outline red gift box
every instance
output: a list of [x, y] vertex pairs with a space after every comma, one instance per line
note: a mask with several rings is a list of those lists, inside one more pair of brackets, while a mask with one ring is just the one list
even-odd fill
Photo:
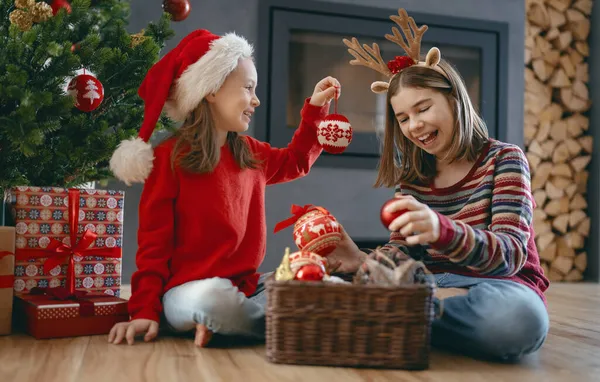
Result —
[[112, 296], [100, 295], [78, 297], [73, 299], [61, 300], [56, 297], [45, 295], [25, 294], [16, 297], [14, 306], [15, 318], [15, 325], [37, 339], [43, 339], [107, 334], [116, 323], [128, 321], [127, 300]]
[[71, 294], [76, 290], [94, 294], [120, 295], [124, 192], [120, 191], [87, 189], [68, 189], [53, 187], [36, 187], [24, 186], [11, 189], [12, 212], [15, 219], [16, 239], [14, 290], [17, 296], [26, 294], [35, 287], [44, 288], [64, 287], [70, 290]]

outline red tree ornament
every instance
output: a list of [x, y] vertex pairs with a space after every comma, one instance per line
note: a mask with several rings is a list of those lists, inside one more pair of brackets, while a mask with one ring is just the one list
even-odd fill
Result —
[[66, 0], [53, 0], [51, 6], [53, 14], [54, 16], [58, 13], [61, 8], [65, 8], [66, 12], [70, 14], [72, 10], [71, 7], [70, 3]]
[[305, 265], [298, 270], [296, 274], [295, 279], [301, 281], [322, 281], [326, 273], [318, 266], [313, 264], [309, 264]]
[[290, 225], [294, 224], [293, 235], [294, 242], [300, 250], [316, 253], [321, 256], [326, 256], [336, 248], [342, 237], [341, 228], [335, 217], [324, 208], [311, 205], [306, 205], [302, 207], [293, 204], [291, 211], [294, 216], [281, 222], [276, 225], [274, 233]]
[[386, 201], [381, 208], [380, 214], [380, 218], [382, 223], [385, 227], [387, 229], [394, 219], [395, 219], [406, 212], [408, 212], [408, 210], [401, 210], [393, 212], [389, 212], [385, 211], [385, 208], [393, 202], [397, 201], [399, 199], [391, 199], [387, 201]]
[[344, 116], [337, 113], [337, 88], [336, 90], [336, 97], [334, 98], [335, 106], [334, 114], [329, 115], [319, 124], [318, 131], [318, 140], [324, 151], [333, 154], [341, 154], [351, 142], [352, 140], [353, 131], [348, 119]]
[[172, 21], [181, 21], [187, 18], [191, 10], [191, 6], [189, 0], [163, 0], [163, 10], [168, 13], [172, 15]]
[[94, 77], [88, 74], [82, 74], [73, 78], [68, 84], [67, 91], [74, 99], [75, 103], [75, 107], [84, 112], [89, 112], [94, 110], [102, 103], [104, 96], [104, 92], [102, 83]]
[[325, 258], [315, 253], [301, 250], [296, 252], [289, 255], [290, 269], [294, 275], [303, 267], [307, 265], [313, 265], [318, 267], [324, 272], [326, 272], [326, 262]]

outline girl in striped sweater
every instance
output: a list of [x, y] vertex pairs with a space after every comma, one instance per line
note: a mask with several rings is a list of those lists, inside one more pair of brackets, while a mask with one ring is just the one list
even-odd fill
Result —
[[[390, 224], [391, 238], [384, 248], [399, 249], [405, 254], [424, 263], [434, 275], [437, 286], [435, 305], [444, 300], [440, 316], [432, 323], [432, 344], [470, 355], [496, 359], [513, 360], [537, 350], [545, 340], [549, 324], [544, 293], [549, 284], [540, 265], [532, 224], [532, 216], [535, 205], [530, 186], [530, 173], [526, 157], [520, 147], [489, 138], [485, 124], [475, 111], [461, 76], [453, 67], [440, 58], [440, 51], [432, 47], [425, 62], [419, 62], [419, 50], [411, 57], [398, 58], [388, 64], [390, 82], [373, 83], [372, 91], [387, 91], [387, 118], [384, 141], [376, 186], [395, 187], [396, 200], [389, 208], [389, 212], [407, 210]], [[342, 243], [327, 259], [342, 262], [341, 272], [358, 271], [366, 256], [345, 233]], [[407, 14], [400, 9], [399, 17]]]

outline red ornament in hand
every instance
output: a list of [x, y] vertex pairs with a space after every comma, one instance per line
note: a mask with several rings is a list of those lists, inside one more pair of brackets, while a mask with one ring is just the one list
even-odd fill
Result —
[[352, 128], [348, 120], [345, 116], [338, 114], [330, 114], [319, 124], [318, 131], [318, 141], [326, 152], [334, 154], [342, 153], [351, 142], [353, 133]]
[[380, 214], [381, 221], [382, 223], [385, 227], [387, 229], [394, 219], [395, 219], [406, 212], [409, 212], [406, 209], [393, 212], [389, 212], [385, 211], [385, 208], [392, 203], [398, 200], [399, 199], [390, 199], [384, 203], [381, 209]]
[[88, 112], [95, 110], [101, 103], [104, 97], [104, 92], [102, 83], [99, 80], [92, 76], [87, 74], [82, 74], [73, 78], [68, 85], [67, 92], [74, 97], [76, 107], [81, 111]]
[[309, 264], [301, 267], [297, 272], [295, 278], [296, 280], [305, 281], [322, 281], [325, 274], [321, 267], [313, 264]]
[[299, 249], [303, 251], [307, 251], [315, 253], [321, 256], [326, 256], [334, 250], [342, 237], [341, 228], [334, 216], [330, 215], [327, 211], [323, 213], [323, 209], [314, 209], [309, 211], [298, 219], [294, 226], [293, 235], [294, 240]]
[[319, 124], [317, 132], [319, 142], [325, 151], [332, 154], [341, 154], [351, 142], [352, 140], [353, 131], [348, 119], [337, 112], [338, 91], [336, 86], [336, 93], [334, 99], [335, 109], [334, 113], [329, 115]]
[[191, 6], [188, 0], [164, 0], [162, 5], [165, 12], [166, 12], [172, 15], [172, 21], [181, 21], [187, 18], [191, 10]]
[[51, 6], [53, 14], [54, 16], [58, 13], [61, 8], [65, 8], [66, 12], [70, 14], [72, 10], [71, 7], [70, 3], [66, 0], [53, 0]]

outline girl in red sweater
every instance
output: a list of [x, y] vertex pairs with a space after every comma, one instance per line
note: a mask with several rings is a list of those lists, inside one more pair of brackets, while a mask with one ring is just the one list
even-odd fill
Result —
[[[389, 212], [403, 212], [387, 227], [392, 231], [390, 240], [374, 257], [361, 252], [347, 235], [328, 259], [342, 262], [340, 271], [355, 272], [368, 279], [370, 268], [378, 266], [377, 255], [393, 259], [397, 265], [415, 259], [423, 262], [432, 274], [438, 287], [434, 301], [439, 313], [432, 326], [432, 341], [435, 345], [474, 356], [505, 360], [515, 360], [540, 348], [547, 335], [549, 323], [544, 294], [549, 284], [540, 265], [532, 223], [535, 204], [531, 191], [529, 166], [523, 151], [517, 146], [489, 138], [485, 124], [475, 111], [462, 78], [456, 70], [441, 58], [438, 48], [432, 48], [421, 62], [419, 41], [427, 26], [418, 27], [402, 8], [392, 19], [414, 32], [405, 45], [397, 28], [387, 39], [401, 44], [409, 56], [397, 57], [386, 65], [375, 48], [371, 62], [381, 62], [378, 70], [389, 77], [389, 82], [374, 82], [372, 91], [387, 93], [387, 119], [383, 149], [376, 186], [395, 187], [396, 199], [389, 207]], [[346, 41], [350, 49], [361, 49], [356, 41]], [[360, 55], [355, 54], [358, 63], [371, 67]]]
[[[264, 338], [264, 296], [263, 277], [256, 272], [265, 255], [266, 227], [264, 199], [266, 185], [292, 181], [307, 174], [322, 150], [317, 138], [317, 126], [327, 113], [330, 101], [338, 94], [340, 85], [336, 79], [328, 77], [320, 81], [301, 111], [302, 120], [287, 148], [279, 149], [240, 133], [247, 130], [255, 109], [260, 103], [256, 95], [257, 75], [252, 58], [252, 46], [243, 38], [231, 33], [221, 37], [204, 30], [197, 30], [186, 37], [149, 71], [138, 92], [145, 102], [145, 118], [138, 137], [121, 143], [111, 159], [111, 169], [115, 175], [126, 183], [145, 181], [139, 207], [138, 250], [136, 257], [137, 270], [132, 277], [132, 293], [129, 303], [131, 321], [115, 325], [109, 334], [108, 341], [117, 345], [124, 339], [133, 344], [135, 335], [145, 333], [144, 340], [156, 338], [161, 318], [171, 330], [179, 332], [195, 331], [195, 345], [206, 346], [213, 333]], [[184, 121], [177, 133], [153, 149], [147, 142], [164, 106], [172, 119]]]

